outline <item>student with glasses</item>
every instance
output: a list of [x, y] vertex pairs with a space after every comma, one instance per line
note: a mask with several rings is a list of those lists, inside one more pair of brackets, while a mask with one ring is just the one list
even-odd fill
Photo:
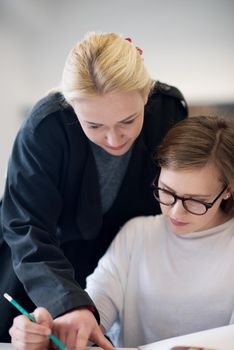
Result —
[[155, 199], [160, 203], [167, 206], [172, 206], [178, 201], [176, 200], [181, 200], [184, 209], [192, 214], [197, 215], [204, 215], [207, 211], [208, 209], [212, 208], [212, 207], [216, 201], [217, 201], [227, 188], [227, 186], [224, 186], [220, 193], [217, 196], [213, 201], [208, 203], [208, 202], [201, 201], [194, 198], [186, 197], [181, 197], [170, 191], [159, 187], [156, 187], [153, 192]]
[[[168, 338], [234, 323], [234, 142], [234, 121], [215, 117], [202, 117], [192, 117], [180, 122], [168, 132], [157, 152], [155, 158], [160, 166], [160, 172], [153, 185], [154, 198], [160, 203], [162, 214], [154, 216], [142, 216], [131, 220], [124, 225], [99, 263], [94, 273], [87, 278], [87, 291], [95, 303], [100, 313], [102, 329], [107, 332], [116, 346], [127, 347], [134, 347]], [[13, 343], [17, 349], [26, 349], [31, 350], [43, 340], [47, 327], [30, 323], [25, 317], [19, 315], [10, 331]], [[51, 322], [50, 327], [53, 328], [53, 322], [45, 309], [36, 309], [36, 317], [41, 321]]]

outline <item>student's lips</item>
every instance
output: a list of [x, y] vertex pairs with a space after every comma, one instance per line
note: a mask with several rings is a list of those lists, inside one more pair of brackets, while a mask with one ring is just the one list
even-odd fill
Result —
[[171, 223], [175, 226], [180, 227], [188, 225], [188, 223], [179, 221], [173, 218], [170, 218]]

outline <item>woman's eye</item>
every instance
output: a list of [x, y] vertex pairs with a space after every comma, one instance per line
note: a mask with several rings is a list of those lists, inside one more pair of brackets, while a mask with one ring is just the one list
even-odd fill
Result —
[[98, 125], [90, 125], [89, 128], [92, 129], [97, 129], [101, 127]]
[[135, 119], [131, 119], [133, 120], [124, 121], [123, 124], [128, 125], [128, 124], [132, 124], [133, 123]]

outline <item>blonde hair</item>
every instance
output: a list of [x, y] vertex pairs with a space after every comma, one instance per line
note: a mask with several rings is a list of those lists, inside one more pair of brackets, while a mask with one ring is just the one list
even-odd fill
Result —
[[153, 84], [153, 80], [150, 77], [146, 69], [141, 56], [137, 49], [132, 43], [120, 36], [114, 33], [90, 33], [71, 50], [66, 61], [63, 72], [61, 89], [64, 96], [68, 103], [77, 98], [82, 97], [91, 97], [108, 93], [124, 91], [127, 92], [137, 90], [144, 95], [148, 96]]
[[183, 170], [195, 168], [201, 168], [209, 163], [214, 164], [220, 176], [219, 181], [226, 185], [231, 194], [230, 198], [222, 202], [222, 208], [229, 213], [234, 214], [234, 122], [233, 120], [210, 116], [199, 116], [197, 117], [191, 117], [178, 123], [168, 132], [158, 149], [156, 156], [159, 166], [176, 170]]

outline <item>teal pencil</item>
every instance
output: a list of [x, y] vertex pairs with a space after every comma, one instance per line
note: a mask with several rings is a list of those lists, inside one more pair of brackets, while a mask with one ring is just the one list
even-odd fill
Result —
[[[4, 297], [14, 306], [24, 315], [28, 317], [32, 322], [36, 322], [35, 318], [29, 313], [20, 305], [9, 295], [6, 293], [4, 293]], [[55, 344], [59, 346], [61, 350], [66, 350], [66, 348], [64, 344], [56, 337], [54, 335], [50, 334], [49, 337]]]

